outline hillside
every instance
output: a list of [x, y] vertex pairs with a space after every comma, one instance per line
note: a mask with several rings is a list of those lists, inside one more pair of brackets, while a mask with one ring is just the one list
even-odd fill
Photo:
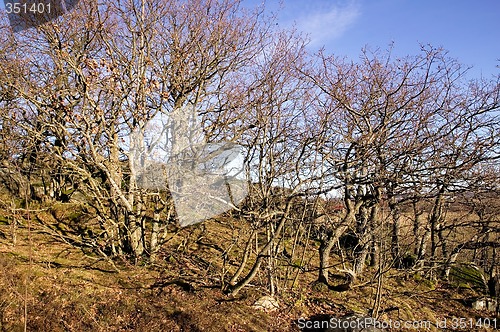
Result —
[[[332, 50], [313, 45], [314, 37], [281, 22], [272, 1], [224, 0], [64, 0], [79, 3], [70, 11], [35, 27], [31, 15], [23, 30], [9, 24], [16, 13], [0, 12], [0, 29], [9, 37], [0, 39], [0, 331], [333, 331], [336, 318], [348, 325], [373, 322], [370, 328], [349, 328], [354, 331], [407, 330], [491, 330], [499, 326], [500, 264], [500, 75], [471, 77], [470, 67], [450, 51], [420, 38], [411, 50], [397, 47], [391, 40], [370, 46], [369, 37], [354, 57], [343, 56], [341, 48]], [[326, 22], [320, 33], [334, 36], [328, 29], [336, 26]], [[296, 0], [298, 13], [310, 6]], [[345, 1], [319, 0], [328, 6]]]
[[[171, 239], [163, 248], [157, 263], [148, 265], [132, 265], [126, 261], [114, 260], [114, 263], [65, 243], [56, 237], [48, 235], [37, 220], [43, 213], [44, 208], [34, 209], [29, 214], [20, 208], [16, 217], [17, 229], [12, 228], [13, 221], [5, 210], [0, 212], [0, 331], [22, 331], [25, 317], [28, 331], [298, 331], [297, 319], [330, 314], [339, 317], [352, 312], [367, 316], [373, 302], [377, 281], [372, 268], [346, 292], [338, 292], [313, 284], [318, 272], [312, 268], [300, 275], [294, 287], [281, 292], [278, 298], [280, 309], [273, 312], [265, 312], [252, 308], [252, 304], [266, 293], [262, 276], [233, 298], [221, 292], [220, 279], [225, 269], [234, 270], [238, 262], [231, 261], [224, 265], [223, 248], [228, 248], [231, 242], [230, 234], [248, 227], [245, 223], [230, 220], [212, 221], [182, 229], [171, 226]], [[379, 317], [379, 321], [404, 320], [433, 322], [445, 318], [462, 317], [475, 321], [485, 317], [494, 318], [491, 312], [473, 310], [464, 300], [479, 296], [481, 291], [474, 288], [474, 282], [448, 283], [430, 281], [415, 271], [394, 269], [385, 275], [381, 307], [387, 311]], [[59, 213], [68, 212], [77, 207], [70, 203], [57, 205]], [[314, 250], [309, 249], [312, 254], [308, 266], [317, 266]], [[16, 234], [16, 244], [12, 240], [13, 229]], [[437, 330], [434, 326], [419, 330]], [[476, 327], [477, 331], [487, 331]]]

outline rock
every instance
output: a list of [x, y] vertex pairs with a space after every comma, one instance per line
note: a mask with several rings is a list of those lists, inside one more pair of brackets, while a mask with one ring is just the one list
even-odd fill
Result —
[[468, 285], [473, 288], [480, 290], [486, 290], [488, 287], [485, 275], [483, 271], [476, 266], [472, 264], [464, 264], [466, 263], [454, 266], [450, 269], [449, 280], [452, 284], [456, 284], [458, 286], [464, 285]]
[[486, 310], [494, 312], [497, 310], [497, 301], [494, 299], [487, 297], [481, 297], [483, 298], [479, 298], [472, 302], [472, 308], [478, 310]]
[[256, 301], [252, 307], [255, 309], [261, 310], [269, 312], [270, 311], [274, 311], [280, 308], [277, 300], [274, 298], [270, 296], [264, 296], [262, 297]]

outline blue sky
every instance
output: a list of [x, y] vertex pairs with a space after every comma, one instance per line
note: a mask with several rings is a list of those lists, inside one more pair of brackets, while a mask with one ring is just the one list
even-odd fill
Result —
[[[470, 72], [471, 77], [498, 75], [500, 71], [496, 66], [500, 63], [500, 0], [282, 0], [282, 5], [280, 10], [280, 0], [266, 0], [266, 10], [278, 13], [279, 25], [283, 27], [290, 27], [295, 24], [298, 29], [309, 34], [311, 41], [309, 48], [313, 51], [323, 46], [330, 53], [357, 59], [363, 46], [386, 48], [393, 41], [395, 47], [394, 51], [397, 55], [416, 54], [419, 50], [419, 43], [430, 44], [437, 47], [441, 46], [448, 50], [450, 55], [466, 65], [475, 66]], [[244, 0], [245, 5], [252, 7], [262, 4], [263, 0]], [[0, 1], [0, 8], [4, 9], [3, 1]]]
[[[498, 75], [500, 71], [496, 66], [500, 64], [500, 4], [500, 0], [345, 0], [283, 0], [280, 10], [279, 0], [266, 0], [266, 9], [278, 13], [279, 26], [288, 27], [296, 25], [297, 29], [308, 33], [311, 40], [309, 48], [314, 51], [325, 45], [326, 52], [357, 59], [363, 46], [386, 49], [390, 43], [394, 42], [394, 53], [398, 55], [415, 54], [420, 51], [419, 43], [430, 44], [436, 47], [442, 47], [449, 51], [449, 56], [456, 58], [465, 65], [475, 66], [470, 72], [471, 77]], [[263, 0], [245, 0], [245, 6], [255, 6], [261, 4]]]

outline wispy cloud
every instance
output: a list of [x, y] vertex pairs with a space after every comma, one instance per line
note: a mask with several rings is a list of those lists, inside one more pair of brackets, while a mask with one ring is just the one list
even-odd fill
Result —
[[310, 35], [311, 41], [311, 45], [316, 46], [325, 44], [342, 36], [357, 19], [360, 15], [360, 7], [354, 3], [342, 6], [331, 4], [324, 4], [321, 6], [309, 8], [306, 10], [301, 12], [297, 12], [298, 16], [295, 17], [296, 28]]

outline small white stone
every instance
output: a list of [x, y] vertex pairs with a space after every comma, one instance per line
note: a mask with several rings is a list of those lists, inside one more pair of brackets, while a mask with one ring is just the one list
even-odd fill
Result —
[[274, 311], [280, 308], [276, 299], [270, 296], [264, 296], [262, 297], [256, 301], [252, 307], [255, 309], [267, 311]]

